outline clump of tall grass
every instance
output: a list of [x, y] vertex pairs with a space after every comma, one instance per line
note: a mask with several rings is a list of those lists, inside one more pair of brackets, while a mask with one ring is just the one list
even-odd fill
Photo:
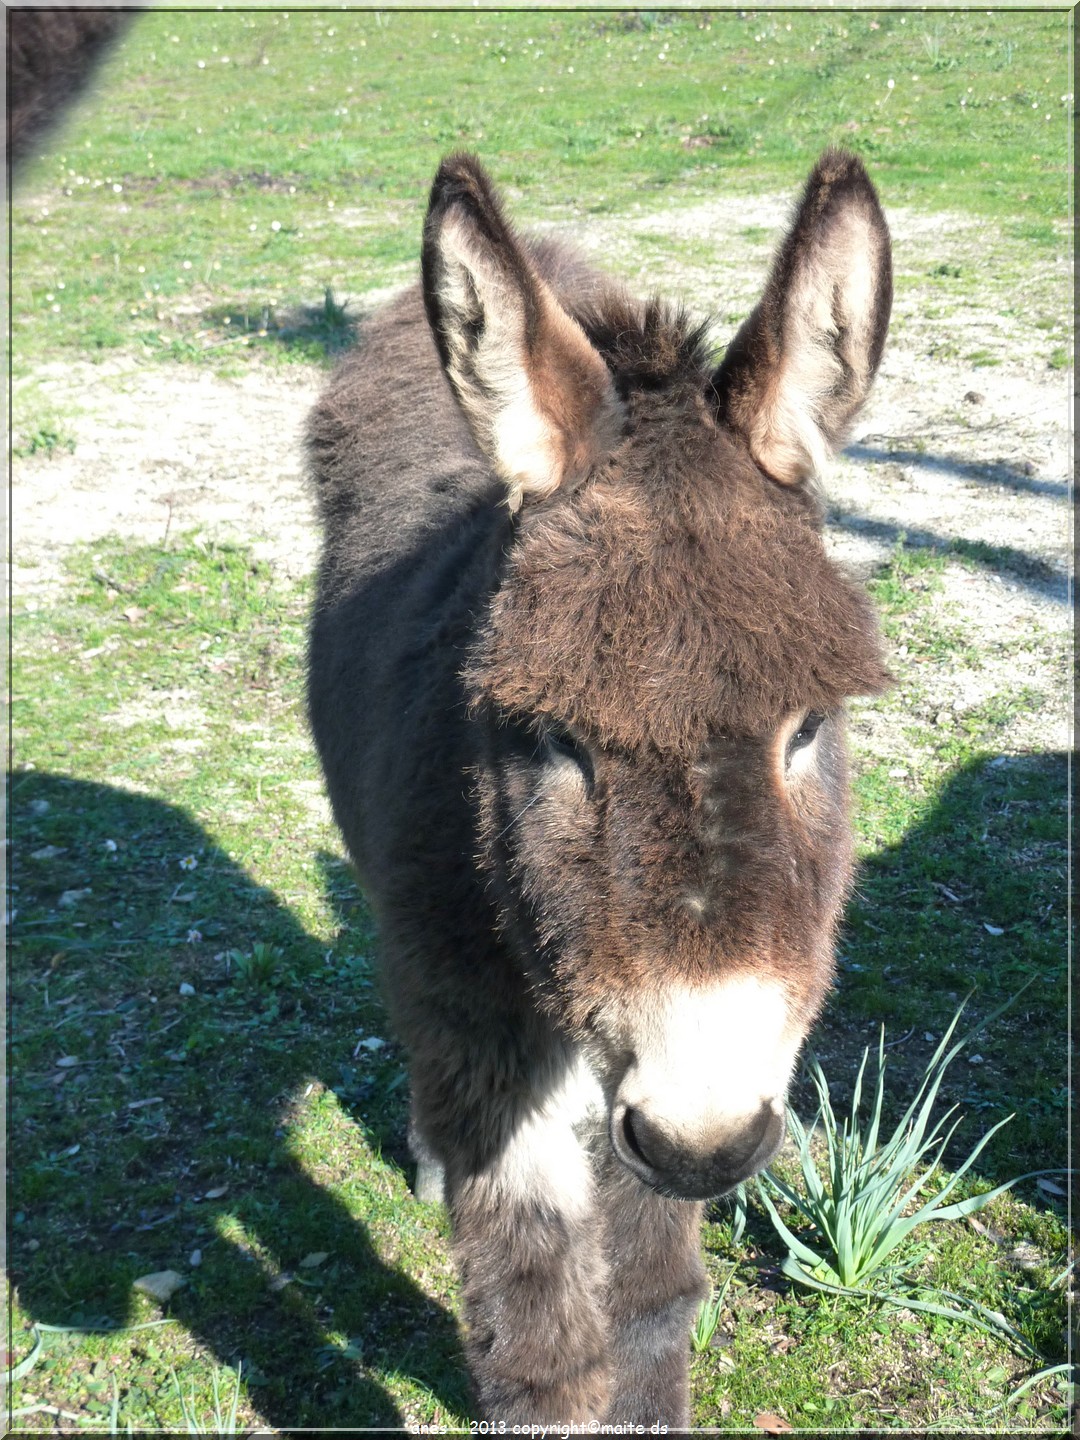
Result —
[[[945, 1072], [972, 1036], [952, 1041], [964, 1007], [962, 1003], [932, 1056], [913, 1099], [888, 1137], [882, 1133], [886, 1067], [884, 1027], [877, 1047], [877, 1078], [867, 1118], [860, 1116], [869, 1048], [863, 1053], [848, 1115], [837, 1120], [827, 1079], [815, 1056], [807, 1066], [819, 1103], [817, 1121], [808, 1129], [789, 1107], [789, 1129], [796, 1148], [803, 1184], [800, 1191], [767, 1171], [757, 1182], [758, 1193], [773, 1225], [789, 1249], [781, 1271], [795, 1282], [814, 1289], [865, 1295], [1004, 1332], [1030, 1354], [1033, 1348], [1000, 1315], [965, 1297], [938, 1290], [933, 1301], [902, 1275], [927, 1253], [899, 1248], [929, 1223], [966, 1218], [1030, 1175], [1018, 1176], [988, 1191], [949, 1202], [949, 1198], [995, 1134], [1014, 1117], [1008, 1115], [991, 1127], [933, 1195], [922, 1198], [939, 1170], [940, 1161], [961, 1120], [955, 1105], [936, 1119], [933, 1113]], [[797, 1235], [779, 1212], [773, 1194], [787, 1202], [805, 1224]], [[820, 1169], [810, 1141], [819, 1125], [824, 1139], [824, 1164]], [[940, 1299], [956, 1302], [962, 1310], [936, 1303]], [[1002, 1006], [980, 1028], [1001, 1013]]]
[[205, 1422], [198, 1414], [193, 1384], [191, 1388], [190, 1400], [185, 1396], [174, 1367], [170, 1371], [179, 1400], [187, 1433], [193, 1435], [206, 1434], [229, 1436], [237, 1434], [237, 1417], [241, 1392], [241, 1380], [242, 1364], [238, 1364], [236, 1372], [225, 1369], [223, 1373], [233, 1382], [232, 1397], [227, 1409], [222, 1408], [224, 1397], [219, 1379], [219, 1371], [215, 1369], [212, 1376], [213, 1394], [213, 1416]]
[[712, 1288], [708, 1297], [703, 1300], [697, 1313], [691, 1332], [691, 1345], [694, 1353], [699, 1354], [707, 1350], [712, 1341], [720, 1320], [727, 1291], [737, 1267], [733, 1265], [719, 1289]]
[[[864, 1284], [918, 1227], [934, 1221], [963, 1218], [979, 1209], [1017, 1182], [1010, 1180], [989, 1191], [947, 1205], [947, 1199], [993, 1137], [1013, 1117], [1009, 1115], [990, 1128], [935, 1195], [912, 1208], [937, 1172], [940, 1160], [959, 1123], [955, 1105], [934, 1121], [933, 1112], [944, 1075], [968, 1037], [949, 1045], [962, 1013], [962, 1005], [942, 1038], [905, 1113], [887, 1139], [881, 1133], [886, 1069], [884, 1027], [878, 1043], [876, 1087], [866, 1123], [859, 1116], [869, 1048], [864, 1051], [848, 1115], [839, 1122], [833, 1109], [829, 1084], [815, 1055], [807, 1067], [819, 1101], [818, 1119], [825, 1143], [824, 1174], [820, 1173], [810, 1143], [814, 1127], [808, 1131], [794, 1111], [788, 1110], [789, 1129], [797, 1149], [804, 1187], [802, 1194], [768, 1172], [758, 1190], [775, 1228], [790, 1248], [782, 1269], [793, 1279], [850, 1288]], [[781, 1218], [769, 1193], [771, 1187], [814, 1228], [818, 1248], [795, 1235]]]

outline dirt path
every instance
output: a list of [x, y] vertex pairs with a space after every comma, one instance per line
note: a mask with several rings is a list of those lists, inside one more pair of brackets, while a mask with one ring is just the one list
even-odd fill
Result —
[[[1007, 273], [1017, 248], [963, 218], [892, 214], [897, 278], [893, 332], [873, 400], [827, 480], [833, 550], [864, 574], [889, 551], [901, 533], [919, 542], [973, 541], [986, 549], [978, 567], [949, 566], [944, 596], [972, 643], [1001, 659], [993, 676], [949, 670], [937, 702], [955, 706], [1005, 679], [1055, 696], [1054, 703], [1010, 738], [1018, 746], [1065, 748], [1070, 554], [1071, 370], [1050, 367], [1050, 325], [1067, 323], [1071, 280], [1067, 254], [1033, 263], [1020, 307]], [[151, 543], [188, 530], [245, 541], [288, 576], [303, 574], [314, 563], [315, 533], [303, 480], [300, 440], [304, 419], [324, 377], [315, 368], [254, 363], [240, 379], [179, 365], [158, 366], [123, 358], [101, 363], [51, 364], [16, 384], [14, 422], [33, 405], [58, 413], [75, 442], [74, 452], [15, 460], [12, 500], [15, 610], [36, 606], [62, 586], [64, 547], [112, 533]], [[743, 314], [753, 301], [788, 201], [766, 196], [754, 203], [716, 202], [668, 215], [643, 214], [608, 224], [601, 237], [607, 255], [638, 254], [643, 233], [683, 246], [692, 258], [640, 269], [645, 286], [675, 283], [692, 306], [716, 306], [718, 283], [728, 313]], [[694, 263], [694, 247], [735, 227], [717, 276]], [[974, 257], [989, 257], [976, 304], [963, 285], [940, 284], [937, 274], [972, 272]]]
[[64, 417], [65, 430], [75, 438], [75, 452], [55, 451], [49, 459], [16, 460], [12, 498], [15, 597], [45, 598], [63, 583], [63, 548], [70, 544], [116, 534], [150, 544], [195, 529], [211, 537], [245, 541], [290, 576], [304, 573], [314, 562], [316, 537], [303, 483], [301, 437], [305, 418], [323, 378], [314, 368], [256, 366], [241, 378], [229, 379], [181, 365], [154, 366], [127, 360], [104, 364], [51, 365], [33, 375], [38, 401]]

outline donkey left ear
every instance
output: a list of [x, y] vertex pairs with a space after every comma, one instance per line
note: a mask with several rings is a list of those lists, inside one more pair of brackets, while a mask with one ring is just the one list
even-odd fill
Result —
[[821, 472], [828, 454], [841, 447], [848, 427], [869, 393], [883, 350], [892, 300], [891, 250], [887, 226], [875, 191], [860, 160], [846, 152], [827, 150], [809, 177], [793, 226], [775, 260], [761, 301], [739, 330], [713, 378], [720, 416], [744, 436], [757, 463], [776, 481], [794, 485]]
[[434, 180], [424, 230], [422, 261], [424, 303], [443, 366], [479, 446], [507, 486], [509, 507], [516, 511], [525, 495], [546, 496], [561, 486], [581, 480], [617, 443], [621, 430], [621, 412], [608, 368], [577, 322], [562, 307], [525, 246], [506, 221], [490, 180], [475, 157], [460, 154], [444, 160]]

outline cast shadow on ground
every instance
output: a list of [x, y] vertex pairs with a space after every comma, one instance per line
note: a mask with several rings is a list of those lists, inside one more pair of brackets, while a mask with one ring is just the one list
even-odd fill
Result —
[[[831, 1059], [826, 1070], [845, 1106], [862, 1050], [876, 1047], [880, 1023], [886, 1024], [890, 1083], [886, 1100], [897, 1113], [907, 1106], [947, 1020], [969, 994], [958, 1036], [1013, 996], [1021, 996], [951, 1067], [941, 1091], [940, 1110], [955, 1102], [967, 1115], [945, 1160], [957, 1165], [994, 1121], [1012, 1112], [1016, 1117], [981, 1156], [977, 1172], [995, 1186], [1029, 1170], [1068, 1165], [1065, 1152], [1068, 1041], [1066, 916], [1067, 897], [1068, 756], [1060, 751], [1033, 755], [981, 756], [954, 773], [926, 814], [898, 840], [863, 859], [841, 934], [838, 982], [813, 1043]], [[1021, 1198], [1038, 1207], [1047, 1203], [1032, 1179], [1021, 1186]], [[803, 1113], [812, 1114], [811, 1090], [802, 1086]], [[975, 1068], [966, 1061], [970, 1052], [983, 1057]]]
[[843, 530], [884, 543], [891, 549], [902, 539], [907, 545], [929, 548], [966, 559], [1045, 598], [1065, 605], [1068, 601], [1068, 578], [1066, 574], [1040, 558], [1009, 545], [994, 545], [939, 533], [920, 526], [873, 519], [830, 502], [827, 514], [827, 528]]
[[[835, 990], [809, 1041], [828, 1078], [833, 1108], [840, 1120], [848, 1114], [856, 1074], [865, 1049], [871, 1050], [863, 1090], [865, 1119], [873, 1095], [880, 1025], [886, 1024], [886, 1081], [882, 1139], [889, 1135], [914, 1095], [936, 1044], [959, 1002], [971, 992], [957, 1035], [963, 1034], [1030, 983], [1010, 1009], [986, 1027], [948, 1070], [933, 1113], [940, 1118], [954, 1103], [963, 1117], [943, 1162], [955, 1170], [995, 1121], [1015, 1115], [976, 1161], [973, 1176], [991, 1188], [1031, 1171], [1055, 1170], [1056, 1193], [1040, 1190], [1035, 1177], [1022, 1181], [1013, 1192], [1036, 1212], [1053, 1213], [1062, 1229], [1067, 1221], [1068, 987], [1066, 938], [1068, 805], [1065, 753], [983, 758], [955, 773], [929, 811], [896, 842], [865, 858], [840, 939], [841, 966]], [[1048, 1365], [1065, 1361], [1064, 1299], [1017, 1270], [1004, 1307], [1007, 1319], [1034, 1340]], [[794, 1286], [778, 1269], [786, 1250], [761, 1206], [748, 1207], [745, 1240], [760, 1253], [758, 1285], [788, 1294]], [[819, 1100], [802, 1066], [790, 1100], [809, 1129]], [[733, 1201], [724, 1198], [710, 1205], [710, 1217], [725, 1226], [732, 1221]], [[1021, 1237], [1007, 1229], [997, 1265]], [[992, 914], [1000, 934], [989, 934], [982, 922]], [[1057, 1270], [1066, 1264], [1065, 1254], [1046, 1257]]]
[[917, 450], [884, 448], [862, 443], [854, 443], [844, 447], [844, 454], [859, 463], [905, 465], [915, 469], [923, 469], [950, 476], [963, 483], [998, 487], [1045, 497], [1067, 499], [1071, 488], [1066, 481], [1038, 479], [1020, 467], [1003, 462], [965, 461], [952, 456], [932, 454]]
[[[236, 1003], [215, 983], [211, 949], [270, 936], [300, 978], [325, 964], [325, 950], [272, 894], [257, 885], [185, 813], [155, 798], [38, 771], [15, 779], [11, 823], [20, 906], [12, 966], [12, 1035], [19, 1040], [21, 1005], [29, 1023], [59, 943], [84, 960], [92, 976], [92, 1010], [109, 1015], [107, 1040], [66, 1032], [66, 1045], [78, 1047], [87, 1082], [80, 1091], [16, 1073], [12, 1103], [10, 1214], [23, 1213], [28, 1223], [12, 1229], [9, 1260], [24, 1310], [41, 1323], [65, 1324], [94, 1315], [126, 1324], [134, 1278], [173, 1267], [186, 1275], [167, 1312], [232, 1370], [241, 1358], [254, 1402], [273, 1427], [401, 1426], [404, 1416], [372, 1370], [394, 1370], [417, 1381], [450, 1413], [468, 1413], [468, 1392], [455, 1324], [446, 1310], [379, 1256], [364, 1227], [333, 1193], [310, 1177], [289, 1146], [290, 1109], [309, 1086], [325, 1086], [361, 1126], [360, 1101], [342, 1084], [355, 1044], [355, 1012], [343, 1007], [352, 1024], [323, 1013], [326, 984], [314, 995], [281, 993], [282, 1019], [264, 1024], [255, 1007], [229, 1030], [215, 1011]], [[72, 1170], [65, 1204], [78, 1192], [67, 1262], [27, 1242], [47, 1201], [40, 1158], [55, 1152], [96, 1099], [92, 1181]], [[80, 929], [40, 885], [41, 867], [24, 857], [44, 839], [84, 858], [93, 893], [80, 903]], [[150, 1051], [158, 1063], [152, 1083], [163, 1103], [135, 1111], [122, 1103], [141, 1087], [107, 1089], [120, 1065], [114, 1042], [131, 1062]], [[378, 1110], [366, 1132], [372, 1149], [399, 1149], [406, 1129], [407, 1087], [361, 1108]], [[177, 1004], [177, 978], [194, 960], [182, 947], [185, 924], [220, 930], [223, 939], [209, 940], [196, 1000]], [[175, 858], [182, 855], [199, 856], [189, 883], [196, 900], [177, 917]], [[151, 979], [129, 937], [159, 937], [168, 964]], [[221, 1182], [221, 1130], [239, 1160], [225, 1197], [212, 1201], [203, 1193]], [[314, 1013], [294, 1044], [283, 1038], [289, 1008], [308, 1003]], [[356, 914], [360, 899], [335, 877], [330, 902]], [[331, 1257], [316, 1273], [297, 1266], [315, 1248]], [[179, 1052], [190, 1046], [186, 1063], [161, 1066], [162, 1051]], [[289, 1272], [301, 1282], [273, 1288], [278, 1272]], [[20, 1112], [36, 1106], [34, 1123], [21, 1125]], [[130, 1139], [134, 1124], [146, 1125], [145, 1141]], [[202, 1265], [189, 1271], [186, 1261], [199, 1248]], [[105, 1088], [90, 1095], [97, 1074]]]
[[[210, 1008], [164, 1003], [191, 951], [182, 949], [183, 925], [212, 913], [227, 934], [206, 948], [269, 936], [303, 975], [325, 963], [325, 949], [274, 895], [257, 885], [187, 815], [159, 799], [36, 771], [17, 778], [11, 811], [22, 930], [13, 957], [14, 1037], [21, 1032], [20, 1006], [36, 1004], [58, 943], [78, 948], [92, 974], [92, 1007], [111, 1016], [109, 1034], [131, 1057], [191, 1043], [188, 1062], [153, 1074], [162, 1105], [131, 1113], [122, 1102], [136, 1090], [121, 1088], [95, 1120], [93, 1184], [74, 1167], [66, 1198], [76, 1193], [67, 1259], [26, 1243], [48, 1196], [30, 1194], [39, 1156], [59, 1150], [79, 1120], [78, 1098], [69, 1086], [49, 1088], [49, 1077], [17, 1074], [11, 1113], [12, 1172], [9, 1213], [25, 1210], [30, 1223], [12, 1228], [10, 1264], [23, 1306], [35, 1320], [65, 1325], [94, 1313], [125, 1321], [136, 1276], [175, 1267], [201, 1246], [204, 1260], [171, 1302], [171, 1315], [233, 1370], [241, 1358], [260, 1412], [275, 1428], [400, 1425], [405, 1417], [374, 1372], [394, 1370], [420, 1383], [449, 1413], [468, 1413], [467, 1383], [453, 1319], [400, 1270], [385, 1264], [364, 1227], [334, 1193], [308, 1176], [289, 1146], [290, 1109], [309, 1084], [327, 1086], [385, 1156], [401, 1150], [407, 1105], [405, 1086], [382, 1098], [343, 1082], [355, 1044], [355, 1012], [332, 1016], [333, 992], [308, 986], [316, 1052], [253, 1022], [216, 1033], [211, 957], [202, 983]], [[983, 1015], [1034, 977], [1028, 999], [979, 1039], [985, 1064], [955, 1067], [941, 1097], [973, 1115], [957, 1138], [966, 1147], [1002, 1113], [1018, 1112], [1004, 1141], [986, 1152], [978, 1174], [995, 1185], [1023, 1171], [1061, 1165], [1066, 1096], [1065, 967], [1059, 924], [1065, 901], [1066, 756], [979, 759], [953, 777], [924, 818], [896, 843], [867, 858], [844, 931], [840, 983], [815, 1040], [843, 1105], [861, 1053], [886, 1019], [891, 1041], [911, 1029], [910, 1040], [889, 1051], [892, 1107], [903, 1107], [926, 1061], [925, 1016], [940, 1027], [942, 992], [975, 990], [970, 1015]], [[20, 855], [45, 842], [84, 851], [95, 896], [77, 932]], [[325, 895], [357, 950], [368, 945], [368, 918], [346, 869], [322, 856]], [[176, 877], [160, 858], [198, 854], [196, 905], [178, 922], [171, 909]], [[332, 1256], [313, 1287], [272, 1288], [277, 1271], [297, 1273], [306, 1250], [316, 1247]], [[123, 937], [160, 938], [167, 984], [148, 979]], [[222, 1199], [204, 1196], [220, 1179], [220, 1150], [209, 1151], [223, 1125], [241, 1160]], [[104, 1041], [96, 1055], [78, 1041], [90, 1086], [96, 1073], [106, 1095], [118, 1062]], [[952, 937], [953, 971], [925, 963], [930, 947]], [[1026, 1182], [1020, 1197], [1042, 1209], [1056, 1205]], [[118, 846], [114, 872], [99, 859], [106, 836]], [[133, 1147], [130, 1129], [139, 1115], [155, 1118]], [[222, 1095], [244, 1097], [235, 1115], [221, 1113]], [[228, 1218], [233, 1229], [208, 1233], [210, 1218]], [[50, 805], [45, 821], [31, 823], [35, 801]], [[22, 1126], [28, 1098], [37, 1104], [34, 1126]], [[802, 1114], [812, 1113], [805, 1087], [795, 1097]], [[982, 925], [991, 904], [997, 936]]]
[[207, 310], [201, 318], [218, 336], [217, 343], [245, 342], [250, 346], [278, 348], [294, 358], [319, 363], [335, 362], [358, 343], [362, 322], [372, 308], [361, 302], [339, 301], [328, 287], [321, 303], [297, 304], [282, 308], [256, 305], [243, 308], [226, 306]]

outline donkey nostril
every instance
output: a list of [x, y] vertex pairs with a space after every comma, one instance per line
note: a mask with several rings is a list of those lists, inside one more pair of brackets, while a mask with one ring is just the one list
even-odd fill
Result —
[[784, 1136], [784, 1117], [767, 1101], [749, 1120], [710, 1129], [710, 1139], [703, 1147], [701, 1139], [667, 1131], [643, 1109], [629, 1106], [616, 1108], [611, 1118], [610, 1140], [616, 1155], [640, 1180], [664, 1193], [694, 1199], [723, 1194], [767, 1164]]
[[653, 1162], [642, 1146], [641, 1135], [647, 1128], [641, 1116], [631, 1108], [627, 1108], [624, 1114], [622, 1124], [623, 1138], [630, 1153], [649, 1169], [655, 1169]]
[[752, 1123], [730, 1142], [715, 1153], [714, 1164], [718, 1172], [725, 1175], [729, 1186], [749, 1177], [765, 1166], [781, 1144], [784, 1132], [784, 1118], [768, 1103], [764, 1103]]
[[647, 1184], [657, 1186], [669, 1183], [673, 1170], [678, 1168], [680, 1157], [678, 1147], [642, 1109], [621, 1105], [614, 1110], [611, 1118], [610, 1141], [616, 1155], [627, 1168]]

